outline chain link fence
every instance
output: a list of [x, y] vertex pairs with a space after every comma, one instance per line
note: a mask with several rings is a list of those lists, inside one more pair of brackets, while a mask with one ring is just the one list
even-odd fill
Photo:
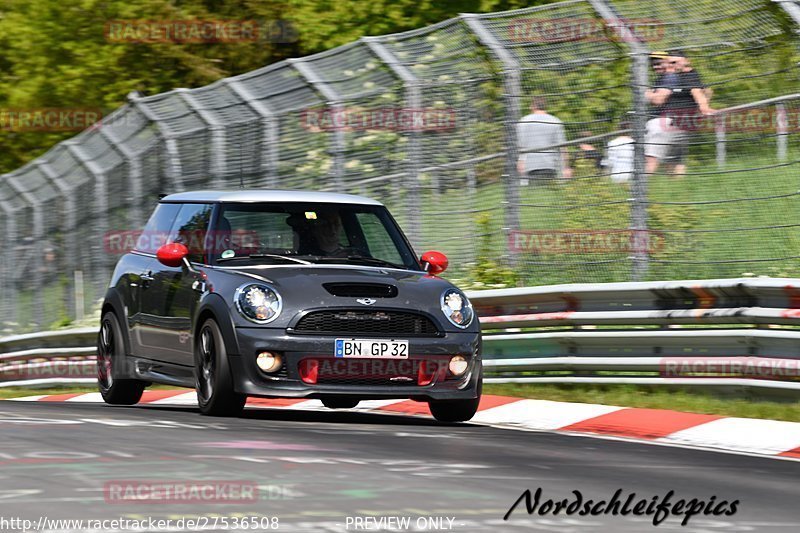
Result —
[[[571, 0], [517, 11], [463, 16], [408, 33], [368, 38], [314, 56], [286, 61], [204, 87], [150, 96], [131, 93], [126, 104], [95, 125], [14, 172], [0, 176], [0, 321], [4, 332], [40, 329], [81, 318], [98, 306], [128, 232], [141, 228], [160, 194], [202, 188], [257, 188], [308, 189], [362, 194], [384, 201], [404, 228], [418, 252], [437, 248], [451, 257], [449, 276], [471, 287], [726, 277], [747, 275], [800, 276], [798, 177], [800, 102], [798, 79], [800, 7], [796, 2], [756, 0]], [[683, 128], [682, 151], [653, 168], [652, 151], [671, 144], [650, 135], [655, 115], [646, 93], [658, 83], [653, 55], [673, 57], [679, 47], [702, 79], [715, 114]], [[533, 102], [562, 121], [563, 140], [533, 147], [520, 138], [520, 121], [542, 122], [529, 111]], [[529, 154], [553, 156], [558, 168], [544, 174], [517, 167]]]

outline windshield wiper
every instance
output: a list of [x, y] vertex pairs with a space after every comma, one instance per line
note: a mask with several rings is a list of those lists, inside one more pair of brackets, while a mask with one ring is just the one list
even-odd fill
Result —
[[224, 262], [232, 260], [243, 259], [277, 259], [306, 265], [313, 264], [311, 262], [289, 256], [285, 256], [273, 254], [252, 254], [245, 256], [240, 256], [225, 258], [221, 258], [217, 259], [218, 263]]

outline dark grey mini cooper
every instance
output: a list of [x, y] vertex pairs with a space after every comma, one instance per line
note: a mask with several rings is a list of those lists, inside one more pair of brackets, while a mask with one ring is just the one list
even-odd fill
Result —
[[432, 413], [440, 421], [468, 421], [478, 409], [482, 379], [480, 326], [467, 297], [450, 283], [436, 276], [448, 266], [444, 254], [429, 251], [419, 259], [384, 205], [364, 197], [314, 192], [241, 190], [187, 192], [163, 197], [133, 248], [119, 260], [103, 304], [98, 346], [98, 376], [100, 392], [108, 404], [136, 404], [146, 386], [157, 383], [196, 388], [201, 413], [212, 415], [235, 415], [241, 411], [248, 396], [320, 399], [329, 408], [353, 408], [362, 400], [405, 398], [428, 402]]

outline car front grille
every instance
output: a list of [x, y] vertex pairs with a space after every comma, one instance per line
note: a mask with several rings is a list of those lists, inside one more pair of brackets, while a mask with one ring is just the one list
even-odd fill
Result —
[[438, 328], [428, 317], [417, 313], [401, 311], [365, 310], [330, 310], [310, 312], [299, 320], [291, 332], [299, 334], [366, 335], [428, 337], [435, 337], [440, 335]]

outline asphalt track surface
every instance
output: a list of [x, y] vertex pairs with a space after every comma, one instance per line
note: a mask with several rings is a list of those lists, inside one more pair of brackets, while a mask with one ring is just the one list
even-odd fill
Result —
[[[593, 438], [511, 430], [467, 424], [442, 425], [426, 418], [389, 414], [338, 411], [322, 412], [273, 409], [248, 409], [240, 419], [202, 418], [195, 408], [156, 406], [113, 407], [101, 404], [0, 402], [0, 519], [23, 518], [38, 524], [40, 519], [174, 519], [205, 516], [207, 530], [226, 531], [219, 518], [279, 518], [279, 531], [617, 531], [798, 531], [800, 462]], [[685, 528], [680, 525], [681, 517], [670, 517], [654, 528], [651, 516], [576, 516], [528, 514], [523, 502], [506, 522], [502, 518], [524, 490], [542, 488], [543, 499], [575, 498], [571, 491], [579, 490], [585, 499], [609, 499], [617, 489], [648, 499], [673, 490], [678, 499], [739, 500], [738, 511], [734, 516], [693, 516]], [[109, 484], [127, 480], [158, 482], [231, 481], [257, 483], [257, 498], [236, 503], [205, 503], [119, 502], [109, 491]], [[391, 528], [389, 523], [355, 522], [355, 517], [409, 517], [409, 524]], [[1, 531], [20, 531], [6, 522]]]

